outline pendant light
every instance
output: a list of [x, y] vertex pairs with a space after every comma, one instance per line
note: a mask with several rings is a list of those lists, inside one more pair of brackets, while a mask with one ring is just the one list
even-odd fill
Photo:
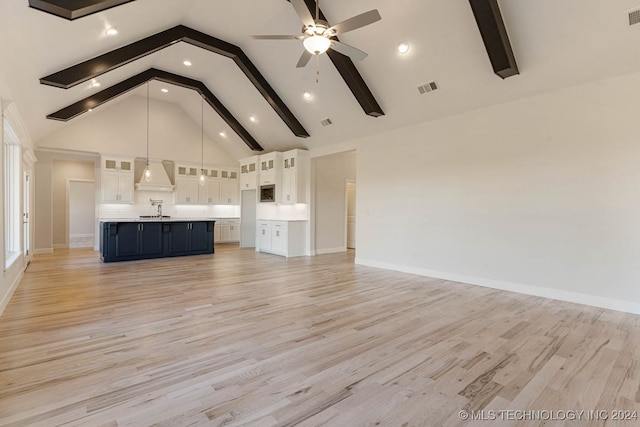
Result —
[[200, 186], [204, 186], [206, 178], [206, 176], [204, 166], [204, 131], [203, 127], [204, 125], [203, 114], [203, 110], [204, 98], [201, 98], [201, 171], [199, 179]]
[[149, 82], [147, 82], [147, 114], [146, 143], [146, 166], [143, 173], [144, 175], [144, 180], [147, 182], [151, 182], [152, 178], [152, 174], [150, 169], [149, 160]]

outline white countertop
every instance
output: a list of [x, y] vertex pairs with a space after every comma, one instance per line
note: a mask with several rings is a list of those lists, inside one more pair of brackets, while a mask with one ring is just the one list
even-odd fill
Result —
[[194, 217], [188, 218], [172, 217], [170, 218], [100, 218], [99, 221], [102, 222], [186, 222], [209, 221], [214, 221], [218, 218], [212, 218]]

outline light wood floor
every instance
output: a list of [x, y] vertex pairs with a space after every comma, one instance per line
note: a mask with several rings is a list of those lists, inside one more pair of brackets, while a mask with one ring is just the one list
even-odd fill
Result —
[[[505, 421], [503, 410], [582, 410], [640, 410], [640, 316], [353, 265], [353, 253], [290, 259], [219, 245], [215, 255], [109, 264], [101, 264], [95, 252], [77, 249], [36, 256], [0, 321], [0, 426], [82, 425], [87, 426], [207, 425], [228, 426], [384, 426], [605, 425], [603, 421]], [[472, 422], [461, 419], [460, 411], [482, 410], [489, 420]], [[639, 426], [640, 421], [610, 422], [606, 425]]]

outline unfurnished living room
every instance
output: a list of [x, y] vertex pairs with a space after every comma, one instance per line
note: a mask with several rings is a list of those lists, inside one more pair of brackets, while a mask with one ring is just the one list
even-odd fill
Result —
[[637, 426], [640, 403], [640, 144], [636, 123], [640, 104], [640, 2], [563, 0], [349, 0], [6, 0], [0, 3], [0, 91], [2, 156], [0, 163], [0, 258], [5, 261], [0, 284], [0, 426]]

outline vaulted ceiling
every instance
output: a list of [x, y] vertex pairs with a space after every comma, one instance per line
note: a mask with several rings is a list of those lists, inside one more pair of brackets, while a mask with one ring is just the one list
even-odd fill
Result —
[[[287, 0], [116, 0], [71, 2], [67, 0], [3, 0], [0, 4], [0, 71], [33, 139], [37, 141], [70, 124], [45, 117], [153, 69], [201, 84], [224, 106], [247, 135], [238, 134], [223, 114], [213, 114], [206, 124], [206, 132], [234, 157], [252, 154], [246, 139], [252, 139], [267, 151], [296, 147], [316, 148], [459, 113], [594, 80], [640, 71], [640, 55], [635, 54], [640, 37], [639, 26], [629, 26], [628, 13], [640, 4], [625, 0], [594, 1], [572, 0], [498, 0], [519, 73], [503, 80], [494, 72], [472, 9], [473, 0], [448, 0], [320, 0], [320, 6], [330, 25], [374, 8], [378, 10], [383, 20], [340, 36], [341, 40], [370, 54], [363, 62], [354, 61], [354, 67], [375, 102], [365, 106], [326, 54], [302, 68], [295, 67], [303, 48], [300, 41], [251, 40], [251, 34], [299, 34], [302, 23]], [[175, 43], [67, 89], [41, 84], [40, 79], [64, 69], [177, 26], [184, 26], [239, 47], [281, 101], [281, 106], [264, 94], [234, 60], [189, 43]], [[177, 82], [168, 93], [153, 90], [152, 97], [178, 104], [199, 124], [201, 91]], [[119, 98], [147, 95], [144, 87], [133, 88]], [[421, 94], [417, 87], [435, 81], [439, 90]], [[401, 55], [396, 49], [399, 42], [409, 42], [409, 52]], [[284, 107], [291, 112], [290, 124], [278, 109]], [[118, 34], [110, 37], [105, 32], [109, 28], [118, 29]], [[296, 120], [301, 127], [296, 132], [291, 127]], [[111, 100], [95, 109], [110, 108]], [[224, 130], [229, 136], [223, 139], [217, 135]], [[303, 92], [310, 92], [312, 99], [304, 99]], [[329, 117], [331, 126], [320, 124]], [[186, 59], [193, 63], [189, 68], [183, 64]], [[316, 67], [320, 74], [316, 84]]]

